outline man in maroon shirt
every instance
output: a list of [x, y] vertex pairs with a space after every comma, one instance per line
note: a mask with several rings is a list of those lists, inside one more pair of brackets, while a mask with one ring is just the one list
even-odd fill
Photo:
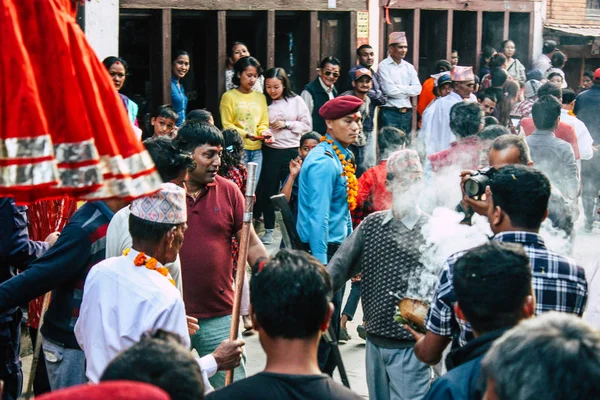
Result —
[[[218, 129], [212, 125], [190, 120], [179, 129], [176, 143], [184, 151], [192, 152], [196, 167], [190, 174], [187, 183], [188, 230], [180, 254], [183, 284], [185, 288], [183, 292], [187, 314], [199, 319], [200, 330], [191, 337], [192, 346], [201, 356], [212, 353], [223, 340], [228, 338], [232, 320], [233, 296], [233, 264], [231, 254], [231, 238], [235, 237], [240, 241], [245, 203], [241, 192], [235, 184], [217, 175], [221, 160], [223, 137]], [[268, 256], [264, 247], [252, 228], [247, 259], [252, 266], [260, 257]], [[209, 380], [215, 389], [224, 386], [225, 372], [219, 372]], [[237, 380], [245, 377], [244, 360], [233, 376]]]
[[461, 102], [452, 106], [450, 113], [450, 128], [456, 137], [457, 141], [451, 144], [451, 148], [433, 154], [428, 157], [434, 172], [439, 172], [449, 167], [467, 169], [476, 169], [479, 165], [479, 156], [481, 148], [477, 134], [482, 129], [483, 111], [479, 104], [473, 103]]

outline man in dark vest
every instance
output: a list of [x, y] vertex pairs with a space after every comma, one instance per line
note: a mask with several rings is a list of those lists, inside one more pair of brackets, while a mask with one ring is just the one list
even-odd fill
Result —
[[305, 86], [301, 96], [306, 103], [312, 116], [313, 131], [323, 135], [327, 133], [327, 127], [324, 120], [319, 114], [319, 110], [325, 103], [338, 95], [337, 89], [334, 86], [340, 75], [341, 65], [339, 60], [334, 57], [326, 57], [321, 62], [319, 70], [319, 76], [314, 80]]
[[386, 166], [387, 175], [386, 186], [392, 194], [393, 204], [391, 209], [370, 214], [343, 243], [327, 265], [327, 269], [331, 276], [334, 290], [342, 288], [349, 279], [361, 272], [361, 298], [367, 335], [366, 346], [367, 384], [370, 398], [379, 400], [394, 399], [422, 399], [430, 388], [430, 368], [416, 357], [414, 350], [415, 341], [409, 331], [394, 321], [394, 317], [397, 300], [390, 292], [405, 298], [421, 286], [421, 282], [410, 277], [420, 277], [426, 271], [421, 261], [421, 248], [425, 243], [425, 238], [419, 233], [430, 217], [421, 211], [416, 201], [423, 189], [422, 168], [417, 151], [404, 149], [393, 153], [389, 156]]

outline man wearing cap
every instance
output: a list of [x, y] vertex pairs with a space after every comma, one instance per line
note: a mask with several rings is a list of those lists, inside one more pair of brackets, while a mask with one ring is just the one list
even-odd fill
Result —
[[[298, 234], [306, 249], [323, 264], [327, 264], [340, 245], [352, 230], [350, 210], [356, 207], [357, 183], [352, 162], [352, 154], [348, 148], [358, 137], [361, 126], [361, 114], [359, 110], [364, 102], [355, 96], [340, 96], [323, 104], [319, 112], [327, 126], [327, 133], [322, 140], [308, 155], [303, 163], [300, 175], [297, 228]], [[331, 352], [331, 347], [322, 341], [319, 346], [319, 365], [322, 371], [331, 375], [335, 368], [335, 361]], [[339, 290], [332, 300], [335, 308], [331, 322], [337, 335], [339, 335], [339, 310], [342, 297]]]
[[575, 115], [587, 126], [594, 141], [595, 150], [593, 157], [589, 160], [584, 160], [581, 164], [583, 189], [582, 196], [585, 219], [585, 229], [591, 231], [597, 208], [593, 205], [598, 198], [600, 191], [600, 152], [597, 151], [600, 144], [600, 68], [595, 70], [593, 77], [594, 84], [591, 88], [581, 93], [576, 100], [574, 110]]
[[421, 211], [416, 202], [423, 188], [423, 174], [418, 154], [415, 150], [403, 149], [391, 154], [386, 164], [387, 176], [386, 185], [392, 194], [392, 209], [371, 213], [345, 241], [327, 266], [332, 279], [334, 290], [342, 288], [347, 280], [358, 273], [362, 273], [361, 293], [367, 337], [366, 348], [367, 379], [370, 398], [379, 400], [398, 399], [419, 399], [424, 397], [430, 387], [430, 368], [416, 358], [413, 349], [415, 341], [410, 332], [394, 321], [394, 317], [397, 300], [390, 292], [406, 298], [411, 288], [411, 277], [421, 276], [424, 271], [420, 248], [425, 246], [425, 238], [419, 233], [430, 217]]
[[451, 77], [449, 71], [431, 75], [434, 85], [433, 92], [435, 97], [434, 100], [429, 103], [423, 112], [421, 122], [421, 128], [418, 135], [418, 139], [424, 147], [427, 155], [434, 154], [429, 152], [429, 149], [435, 148], [437, 139], [438, 133], [431, 130], [433, 123], [433, 117], [441, 99], [447, 97], [453, 90]]
[[[132, 239], [132, 248], [125, 250], [122, 256], [106, 259], [93, 268], [86, 278], [80, 314], [74, 329], [77, 341], [85, 353], [86, 361], [86, 374], [90, 381], [97, 383], [105, 368], [116, 355], [139, 341], [145, 331], [156, 329], [162, 329], [175, 333], [181, 337], [186, 347], [190, 347], [190, 342], [184, 304], [179, 291], [164, 264], [174, 262], [182, 245], [187, 224], [186, 195], [185, 190], [172, 183], [163, 183], [159, 192], [133, 201], [129, 218], [129, 229]], [[241, 357], [240, 343], [226, 342], [212, 354], [199, 360], [207, 389], [212, 389], [207, 377], [214, 374], [218, 368], [230, 368], [239, 364]]]
[[450, 109], [457, 103], [465, 101], [472, 102], [478, 101], [473, 94], [474, 86], [474, 75], [472, 67], [454, 66], [451, 72], [451, 76], [454, 90], [447, 96], [439, 100], [435, 110], [431, 118], [431, 126], [427, 128], [433, 133], [433, 137], [428, 142], [429, 144], [425, 152], [429, 155], [448, 149], [452, 143], [457, 140], [450, 127]]
[[368, 95], [373, 85], [373, 79], [371, 71], [365, 68], [360, 68], [355, 71], [354, 78], [352, 82], [353, 89], [340, 94], [342, 95], [355, 96], [362, 100], [363, 104], [360, 109], [362, 124], [358, 139], [350, 148], [355, 155], [357, 170], [357, 179], [368, 168], [375, 162], [375, 146], [371, 154], [365, 154], [367, 142], [371, 141], [372, 130], [367, 132], [365, 125], [372, 127], [373, 125], [370, 105], [371, 101]]
[[408, 43], [405, 32], [392, 32], [388, 38], [388, 48], [389, 56], [379, 64], [379, 73], [381, 78], [382, 88], [387, 97], [387, 101], [381, 110], [381, 126], [393, 126], [402, 130], [408, 135], [412, 130], [412, 105], [410, 97], [419, 95], [421, 91], [422, 87], [419, 81], [417, 73], [413, 65], [404, 60], [408, 51]]

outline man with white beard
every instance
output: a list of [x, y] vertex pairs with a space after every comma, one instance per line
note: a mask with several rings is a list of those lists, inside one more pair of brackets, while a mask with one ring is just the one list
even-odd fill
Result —
[[391, 154], [387, 162], [387, 188], [392, 194], [392, 209], [370, 214], [343, 243], [338, 251], [328, 264], [327, 269], [332, 278], [334, 290], [338, 290], [353, 276], [362, 272], [361, 294], [367, 338], [366, 347], [367, 381], [370, 399], [384, 400], [401, 398], [422, 399], [430, 387], [430, 368], [416, 358], [413, 349], [415, 342], [411, 334], [393, 319], [397, 300], [390, 292], [406, 296], [409, 278], [413, 276], [420, 276], [425, 266], [420, 262], [421, 254], [420, 249], [425, 242], [420, 232], [422, 227], [429, 220], [429, 216], [422, 212], [417, 204], [419, 196], [423, 189], [423, 172], [417, 151], [405, 149]]

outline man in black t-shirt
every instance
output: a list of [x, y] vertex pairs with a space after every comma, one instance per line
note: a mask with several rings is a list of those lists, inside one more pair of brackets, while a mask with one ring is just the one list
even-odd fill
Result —
[[231, 399], [251, 399], [271, 400], [280, 399], [301, 400], [305, 399], [318, 400], [353, 400], [362, 398], [336, 382], [329, 376], [321, 373], [317, 360], [317, 349], [321, 334], [327, 330], [333, 310], [331, 299], [333, 294], [331, 280], [324, 266], [312, 256], [303, 252], [283, 249], [269, 260], [262, 260], [255, 265], [250, 285], [251, 319], [267, 357], [266, 369], [257, 375], [238, 381], [209, 395], [208, 400]]

